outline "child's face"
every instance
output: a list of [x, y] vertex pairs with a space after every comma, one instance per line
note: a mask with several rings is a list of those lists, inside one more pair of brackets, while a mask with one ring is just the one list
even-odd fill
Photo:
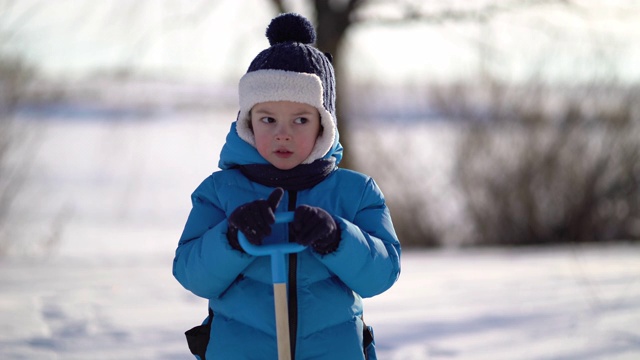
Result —
[[287, 170], [294, 168], [308, 158], [320, 133], [320, 116], [318, 110], [311, 105], [286, 101], [257, 103], [251, 110], [251, 123], [258, 153], [278, 169]]

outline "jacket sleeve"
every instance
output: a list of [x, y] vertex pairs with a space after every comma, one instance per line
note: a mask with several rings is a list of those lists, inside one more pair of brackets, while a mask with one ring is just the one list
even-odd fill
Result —
[[349, 221], [343, 218], [335, 218], [341, 229], [341, 239], [338, 249], [334, 252], [324, 256], [316, 254], [319, 259], [351, 289], [363, 297], [372, 297], [385, 291], [393, 285], [399, 277], [401, 248], [391, 220], [390, 214], [380, 189], [370, 177], [362, 194], [359, 208], [353, 220]]
[[220, 297], [254, 258], [232, 248], [227, 241], [226, 234], [228, 226], [225, 214], [220, 205], [216, 203], [215, 190], [212, 185], [206, 181], [192, 194], [192, 208], [176, 251], [173, 263], [173, 274], [183, 287], [197, 295], [204, 298], [211, 298]]

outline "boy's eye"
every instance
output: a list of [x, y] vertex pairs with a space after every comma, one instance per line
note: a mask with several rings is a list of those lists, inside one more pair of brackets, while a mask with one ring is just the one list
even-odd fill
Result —
[[275, 119], [271, 117], [264, 117], [260, 119], [260, 121], [267, 124], [272, 123], [276, 122], [275, 121]]
[[304, 124], [308, 122], [308, 119], [304, 117], [298, 117], [300, 118], [296, 118], [294, 122], [297, 124]]

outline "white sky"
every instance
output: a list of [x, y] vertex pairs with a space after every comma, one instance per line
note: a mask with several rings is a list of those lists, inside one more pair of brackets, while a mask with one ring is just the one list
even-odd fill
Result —
[[[237, 81], [255, 55], [268, 46], [264, 31], [273, 14], [270, 2], [265, 0], [230, 1], [192, 0], [115, 0], [98, 2], [87, 0], [22, 0], [0, 4], [0, 36], [6, 38], [0, 50], [18, 51], [46, 74], [56, 76], [78, 75], [131, 67], [145, 72], [208, 81]], [[539, 75], [547, 79], [574, 80], [594, 77], [609, 78], [614, 74], [621, 80], [638, 82], [640, 74], [640, 27], [635, 19], [640, 19], [640, 5], [633, 1], [583, 1], [571, 9], [554, 5], [503, 13], [485, 24], [465, 23], [383, 25], [370, 23], [353, 28], [346, 38], [346, 58], [349, 77], [360, 82], [380, 82], [413, 83], [421, 81], [437, 81], [477, 75], [482, 69], [512, 80], [523, 80]], [[464, 2], [431, 1], [420, 4], [436, 8], [458, 9]], [[295, 10], [309, 15], [308, 9], [297, 0]], [[388, 5], [379, 11], [388, 13], [393, 6]]]

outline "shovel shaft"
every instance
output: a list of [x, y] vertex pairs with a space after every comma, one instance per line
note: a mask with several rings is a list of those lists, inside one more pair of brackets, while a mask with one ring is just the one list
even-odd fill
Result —
[[290, 347], [290, 334], [288, 314], [287, 291], [286, 283], [273, 283], [274, 295], [274, 299], [276, 318], [277, 344], [278, 352], [278, 360], [291, 360]]

